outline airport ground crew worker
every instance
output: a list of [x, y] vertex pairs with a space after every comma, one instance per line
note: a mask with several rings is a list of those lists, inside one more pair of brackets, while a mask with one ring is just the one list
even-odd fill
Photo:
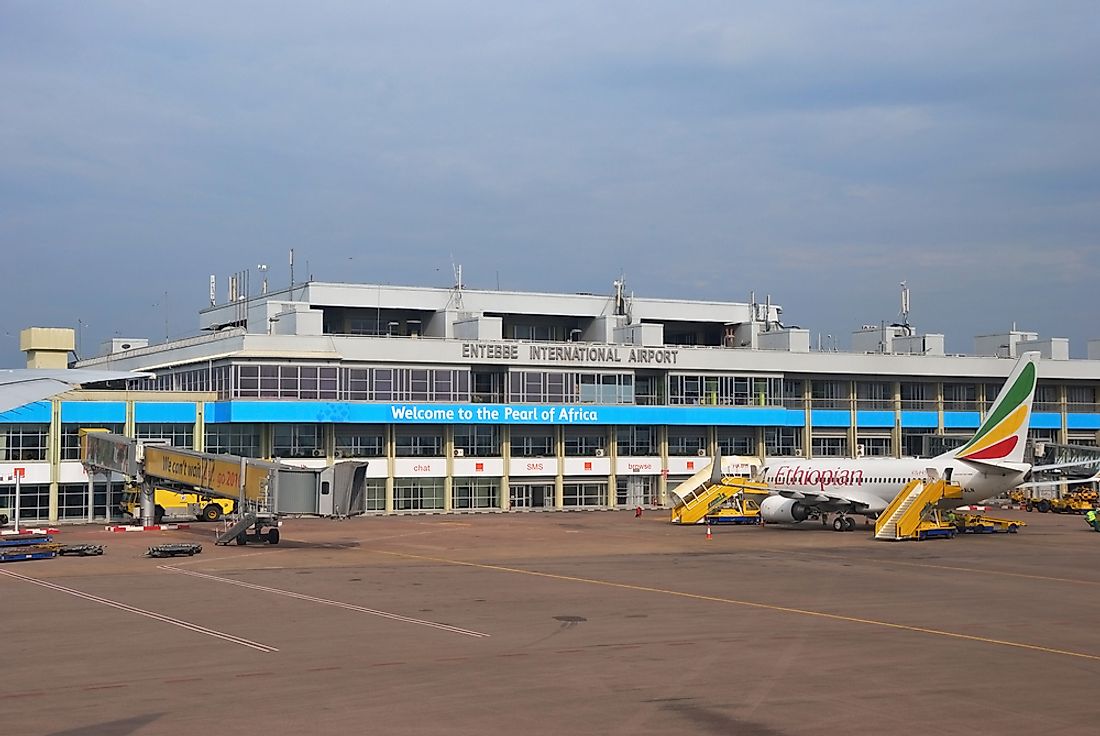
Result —
[[1095, 508], [1089, 510], [1085, 515], [1086, 522], [1092, 527], [1094, 531], [1100, 532], [1100, 521], [1097, 517], [1097, 511]]

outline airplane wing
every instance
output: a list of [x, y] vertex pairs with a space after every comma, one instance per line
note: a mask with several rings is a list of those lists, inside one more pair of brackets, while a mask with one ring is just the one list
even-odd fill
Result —
[[14, 369], [0, 371], [0, 413], [54, 396], [81, 385], [109, 381], [152, 377], [153, 374], [124, 371], [112, 371], [81, 369]]
[[793, 489], [779, 488], [772, 488], [773, 493], [782, 497], [800, 501], [806, 505], [820, 508], [824, 510], [841, 510], [862, 511], [874, 506], [883, 507], [881, 499], [876, 498], [862, 498], [863, 494], [857, 493], [852, 494], [817, 491], [808, 492]]

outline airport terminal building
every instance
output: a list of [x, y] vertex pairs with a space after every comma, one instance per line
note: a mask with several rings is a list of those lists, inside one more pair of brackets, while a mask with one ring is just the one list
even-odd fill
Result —
[[[79, 429], [94, 427], [198, 449], [317, 466], [352, 458], [368, 461], [367, 511], [379, 513], [606, 508], [665, 505], [669, 487], [704, 467], [714, 454], [818, 457], [901, 456], [937, 453], [975, 430], [1020, 352], [1036, 349], [1042, 357], [1031, 425], [1032, 441], [1095, 445], [1100, 423], [1100, 340], [1089, 343], [1089, 360], [1070, 360], [1067, 340], [1018, 331], [975, 338], [974, 356], [946, 355], [943, 334], [916, 335], [906, 326], [867, 326], [853, 333], [850, 353], [820, 348], [806, 330], [783, 326], [778, 305], [642, 298], [626, 294], [620, 282], [610, 295], [538, 293], [310, 282], [256, 296], [238, 294], [199, 313], [201, 335], [162, 343], [115, 338], [96, 356], [73, 366], [148, 371], [156, 377], [95, 390], [82, 390], [0, 414], [0, 510], [10, 505], [11, 477], [20, 472], [23, 517], [54, 521], [104, 518], [118, 489], [99, 484], [89, 513], [86, 475], [79, 459]], [[24, 330], [24, 346], [30, 362], [71, 349], [71, 330]]]

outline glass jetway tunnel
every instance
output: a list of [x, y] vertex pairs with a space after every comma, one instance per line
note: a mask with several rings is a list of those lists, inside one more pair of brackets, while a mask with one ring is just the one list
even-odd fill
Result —
[[206, 453], [168, 446], [159, 441], [140, 440], [106, 432], [81, 432], [82, 460], [90, 472], [111, 472], [120, 474], [141, 488], [141, 514], [143, 526], [154, 525], [154, 487], [166, 483], [193, 489], [206, 496], [236, 500], [237, 526], [250, 516], [253, 521], [244, 525], [240, 534], [255, 523], [257, 530], [265, 523], [277, 527], [276, 517], [284, 515], [309, 515], [327, 517], [356, 515], [365, 512], [365, 482], [367, 461], [342, 461], [325, 468], [302, 468], [237, 456]]

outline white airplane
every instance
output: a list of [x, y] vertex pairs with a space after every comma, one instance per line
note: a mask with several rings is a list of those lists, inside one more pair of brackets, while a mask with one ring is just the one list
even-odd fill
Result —
[[974, 436], [959, 448], [929, 459], [908, 458], [818, 459], [770, 458], [761, 472], [762, 479], [770, 485], [773, 493], [760, 504], [761, 515], [767, 523], [798, 523], [815, 516], [826, 523], [828, 513], [834, 513], [833, 528], [838, 531], [851, 531], [856, 525], [850, 514], [874, 518], [884, 510], [907, 483], [912, 479], [941, 478], [962, 485], [962, 499], [951, 501], [954, 506], [981, 502], [1020, 485], [1033, 468], [1023, 460], [1033, 398], [1036, 384], [1038, 353], [1030, 352], [1022, 355]]
[[0, 413], [48, 398], [84, 384], [95, 383], [106, 381], [152, 377], [153, 374], [147, 373], [85, 369], [0, 369]]

